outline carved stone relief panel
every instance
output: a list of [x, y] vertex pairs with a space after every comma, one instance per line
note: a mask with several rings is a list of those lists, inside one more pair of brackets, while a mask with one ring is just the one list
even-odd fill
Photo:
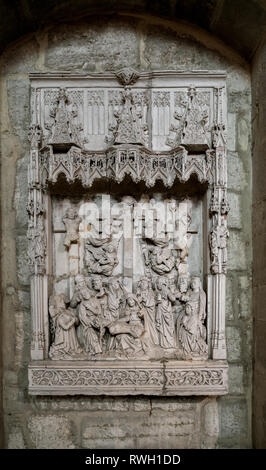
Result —
[[224, 394], [227, 388], [227, 370], [224, 328], [225, 316], [225, 279], [227, 263], [226, 241], [229, 235], [225, 219], [229, 210], [226, 193], [226, 103], [225, 76], [221, 73], [187, 73], [165, 72], [139, 73], [131, 69], [124, 69], [116, 73], [81, 75], [33, 74], [31, 104], [32, 125], [30, 129], [28, 258], [32, 271], [32, 362], [29, 366], [29, 391], [34, 394], [96, 393], [201, 394]]
[[[53, 336], [59, 332], [55, 322], [57, 317], [56, 306], [58, 302], [66, 317], [72, 315], [76, 322], [70, 325], [71, 336], [76, 334], [84, 351], [78, 355], [76, 347], [65, 356], [69, 359], [80, 359], [86, 350], [88, 357], [98, 360], [105, 358], [127, 357], [150, 358], [206, 358], [206, 328], [204, 324], [206, 317], [206, 296], [202, 288], [203, 266], [202, 249], [202, 205], [199, 200], [185, 199], [179, 201], [175, 198], [164, 198], [159, 194], [152, 194], [148, 197], [142, 194], [137, 200], [130, 196], [116, 197], [96, 195], [88, 200], [82, 199], [72, 202], [68, 198], [56, 197], [52, 198], [53, 216], [53, 227], [52, 231], [54, 268], [52, 306], [49, 310]], [[195, 318], [195, 339], [199, 333], [202, 352], [194, 343], [189, 346], [185, 340], [186, 335], [184, 323], [190, 312]], [[89, 311], [94, 311], [95, 317], [92, 322], [91, 331], [93, 338], [89, 344], [86, 338], [86, 323]], [[49, 353], [51, 359], [62, 358], [64, 347], [59, 350], [58, 357], [52, 342]], [[132, 321], [139, 326], [141, 342], [130, 331]], [[194, 291], [198, 293], [198, 302], [202, 295], [204, 305], [200, 307], [193, 299], [197, 297]], [[89, 310], [89, 299], [93, 302]], [[86, 293], [83, 301], [81, 292]], [[171, 319], [169, 329], [167, 322]], [[197, 332], [198, 327], [203, 333]], [[198, 284], [195, 288], [195, 278]], [[194, 250], [190, 250], [194, 243]]]

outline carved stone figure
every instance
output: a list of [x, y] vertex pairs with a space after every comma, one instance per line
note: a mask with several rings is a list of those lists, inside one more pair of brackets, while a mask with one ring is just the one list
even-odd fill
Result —
[[191, 279], [190, 289], [188, 293], [189, 297], [189, 301], [191, 304], [195, 302], [199, 311], [199, 316], [201, 321], [204, 321], [206, 317], [206, 295], [201, 285], [200, 277], [194, 275]]
[[138, 301], [141, 305], [144, 322], [145, 335], [146, 341], [148, 345], [159, 345], [159, 340], [158, 331], [156, 327], [156, 308], [155, 295], [153, 291], [151, 281], [147, 278], [143, 278], [138, 282], [136, 294]]
[[210, 102], [209, 104], [210, 97], [209, 92], [199, 92], [195, 87], [191, 87], [188, 91], [188, 103], [186, 119], [184, 130], [184, 136], [182, 142], [183, 145], [186, 145], [201, 148], [208, 148], [208, 143], [206, 135], [208, 121], [209, 119], [209, 110]]
[[112, 235], [109, 237], [104, 237], [104, 238], [92, 236], [89, 235], [86, 241], [85, 246], [85, 259], [88, 273], [97, 274], [102, 274], [106, 276], [111, 276], [115, 267], [116, 267], [118, 263], [117, 252], [119, 240], [112, 239]]
[[207, 353], [206, 334], [205, 328], [199, 318], [197, 309], [195, 309], [195, 305], [192, 305], [188, 302], [185, 307], [185, 315], [183, 316], [179, 332], [179, 337], [180, 343], [187, 358], [206, 358]]
[[187, 109], [187, 98], [185, 92], [175, 92], [175, 109], [173, 117], [175, 121], [171, 124], [169, 129], [173, 136], [167, 138], [166, 144], [173, 148], [177, 147], [181, 144], [183, 136], [183, 132], [185, 124], [185, 120]]
[[178, 288], [177, 292], [176, 297], [180, 302], [186, 302], [190, 299], [189, 298], [187, 294], [189, 285], [189, 279], [187, 275], [180, 275], [178, 278], [178, 282], [177, 286]]
[[226, 268], [227, 262], [227, 239], [229, 236], [229, 232], [227, 228], [225, 219], [223, 217], [221, 220], [221, 224], [218, 228], [219, 242], [219, 248], [221, 249], [222, 253], [222, 264], [224, 268]]
[[190, 222], [191, 224], [191, 202], [187, 199], [186, 201], [181, 203], [182, 207], [178, 213], [176, 205], [174, 212], [176, 213], [174, 222], [173, 241], [173, 247], [177, 250], [176, 269], [178, 269], [180, 263], [187, 263], [187, 259], [190, 247], [192, 243], [192, 237], [190, 233], [188, 233]]
[[173, 311], [172, 306], [175, 301], [175, 295], [169, 290], [168, 285], [167, 279], [162, 277], [158, 277], [156, 283], [156, 303], [157, 307], [156, 316], [156, 325], [158, 330], [159, 336], [159, 343], [162, 348], [166, 349], [170, 349], [175, 347], [175, 329]]
[[77, 211], [72, 208], [69, 208], [66, 212], [62, 220], [66, 228], [66, 233], [65, 237], [64, 242], [65, 247], [69, 248], [71, 244], [71, 243], [75, 243], [79, 241], [79, 226], [82, 219], [78, 216]]
[[49, 354], [50, 359], [56, 360], [67, 359], [76, 359], [81, 358], [83, 351], [78, 342], [76, 334], [76, 326], [79, 322], [78, 318], [71, 309], [67, 308], [67, 304], [69, 303], [64, 294], [59, 294], [50, 297], [49, 304], [49, 311], [53, 324], [54, 336], [54, 340], [50, 347]]
[[70, 100], [64, 88], [60, 88], [56, 98], [53, 102], [50, 111], [50, 116], [52, 119], [52, 121], [46, 122], [45, 125], [50, 134], [48, 143], [60, 149], [70, 148], [72, 145], [77, 146], [81, 144], [79, 135], [82, 129], [82, 126], [78, 125], [78, 127], [74, 121], [77, 116], [76, 107], [74, 103], [70, 112], [67, 106], [70, 104]]
[[[98, 277], [99, 278], [93, 278], [91, 282], [92, 286], [93, 294], [98, 301], [100, 305], [100, 309], [101, 313], [99, 318], [100, 326], [100, 334], [99, 338], [101, 347], [103, 351], [105, 350], [109, 350], [114, 343], [107, 337], [106, 339], [105, 335], [107, 326], [116, 318], [112, 318], [112, 313], [114, 317], [119, 318], [119, 309], [118, 307], [115, 313], [113, 308], [110, 312], [110, 286], [113, 284], [109, 282], [109, 286], [107, 290], [104, 286], [102, 279]], [[115, 280], [112, 281], [115, 286], [113, 289], [113, 295], [117, 286], [116, 285]], [[111, 307], [115, 307], [113, 304]]]
[[[211, 255], [211, 264], [212, 272], [218, 273], [220, 268], [222, 271], [226, 271], [227, 263], [227, 239], [229, 236], [229, 232], [227, 228], [225, 219], [221, 217], [221, 226], [217, 222], [211, 231], [209, 236], [209, 240]], [[222, 253], [220, 258], [221, 262], [221, 269], [219, 263], [219, 251]]]
[[[110, 135], [106, 137], [106, 141], [112, 144], [121, 145], [126, 144], [146, 144], [148, 137], [148, 127], [146, 123], [142, 123], [141, 119], [143, 118], [142, 112], [135, 100], [130, 86], [124, 84], [124, 88], [121, 92], [122, 105], [119, 110], [114, 111], [113, 115], [117, 122], [110, 123], [109, 126]], [[126, 80], [127, 83], [130, 79]]]
[[179, 340], [182, 348], [186, 356], [195, 358], [200, 357], [198, 358], [206, 357], [207, 353], [206, 334], [206, 330], [204, 323], [206, 316], [206, 295], [201, 286], [200, 277], [193, 277], [191, 280], [191, 288], [189, 292], [189, 300], [186, 304], [185, 309], [185, 314], [182, 319], [179, 331]]
[[28, 252], [28, 256], [30, 264], [32, 267], [36, 266], [38, 270], [44, 269], [46, 252], [46, 239], [44, 229], [44, 223], [42, 217], [37, 218], [37, 225], [35, 228], [32, 221], [28, 228], [27, 237], [29, 241]]
[[141, 318], [141, 308], [139, 302], [134, 294], [128, 294], [126, 301], [125, 316], [119, 320], [114, 322], [109, 326], [109, 330], [111, 334], [116, 336], [117, 349], [123, 352], [127, 357], [132, 356], [140, 356], [144, 354], [143, 343], [142, 345], [141, 337], [144, 331], [144, 327]]
[[125, 305], [124, 294], [124, 289], [121, 284], [119, 280], [115, 278], [109, 280], [108, 288], [107, 293], [107, 306], [104, 315], [107, 320], [111, 322], [117, 320], [120, 315], [120, 311], [124, 309]]
[[75, 290], [70, 303], [71, 307], [78, 307], [78, 315], [82, 328], [85, 350], [92, 355], [102, 353], [102, 349], [100, 341], [100, 334], [102, 315], [101, 305], [98, 299], [92, 293], [88, 287], [85, 278], [81, 275], [77, 275], [75, 278]]
[[172, 270], [175, 265], [175, 258], [173, 257], [171, 249], [169, 247], [169, 240], [168, 236], [164, 236], [161, 238], [146, 238], [147, 244], [143, 248], [143, 253], [144, 257], [145, 265], [151, 268], [155, 272], [160, 275], [164, 275], [172, 271]]
[[115, 336], [110, 335], [108, 330], [108, 326], [114, 322], [119, 320], [121, 313], [125, 311], [125, 307], [126, 301], [124, 294], [124, 289], [120, 282], [117, 278], [109, 279], [108, 287], [106, 291], [106, 304], [104, 308], [103, 314], [102, 329], [101, 334], [104, 339], [104, 333], [108, 333], [105, 343], [105, 348], [107, 352], [111, 351], [116, 349], [116, 345]]
[[218, 233], [216, 228], [213, 228], [210, 233], [209, 236], [209, 241], [211, 256], [211, 263], [212, 271], [215, 273], [219, 271], [219, 257], [218, 259], [219, 251], [219, 240]]
[[175, 97], [175, 102], [176, 108], [173, 116], [177, 124], [172, 124], [170, 127], [170, 131], [175, 134], [166, 140], [166, 144], [172, 147], [176, 147], [181, 144], [192, 148], [206, 149], [208, 145], [206, 134], [207, 132], [207, 126], [209, 119], [210, 96], [209, 92], [201, 92], [192, 85], [187, 91], [186, 95], [182, 92], [176, 92]]
[[148, 249], [148, 257], [146, 257], [146, 264], [150, 264], [152, 270], [158, 274], [163, 275], [170, 272], [173, 268], [175, 264], [175, 260], [172, 254], [170, 249], [166, 247], [160, 247], [156, 246]]
[[179, 275], [177, 285], [177, 289], [175, 293], [176, 295], [176, 304], [174, 308], [175, 313], [176, 317], [176, 338], [177, 344], [180, 348], [179, 333], [180, 329], [184, 314], [185, 314], [185, 306], [189, 299], [188, 291], [189, 287], [189, 279], [188, 275]]

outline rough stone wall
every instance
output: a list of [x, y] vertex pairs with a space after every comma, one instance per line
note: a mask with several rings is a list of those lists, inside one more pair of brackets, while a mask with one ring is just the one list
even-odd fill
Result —
[[[250, 111], [251, 107], [249, 70], [237, 55], [209, 36], [187, 26], [139, 18], [95, 18], [83, 23], [52, 26], [22, 39], [4, 52], [0, 61], [1, 87], [2, 238], [3, 334], [3, 367], [6, 446], [10, 448], [91, 448], [95, 447], [116, 448], [120, 447], [153, 448], [201, 448], [226, 447], [243, 448], [251, 446], [251, 240], [251, 186]], [[231, 207], [229, 215], [229, 270], [228, 274], [226, 331], [228, 339], [229, 379], [230, 394], [222, 398], [141, 398], [98, 397], [52, 398], [30, 397], [27, 392], [27, 365], [30, 355], [30, 334], [31, 330], [29, 276], [26, 257], [26, 238], [27, 166], [29, 154], [27, 135], [30, 118], [29, 82], [28, 75], [30, 71], [50, 72], [55, 70], [96, 71], [117, 69], [126, 65], [142, 70], [157, 69], [196, 70], [227, 70], [229, 124], [228, 129], [228, 152], [229, 200]]]
[[265, 263], [266, 251], [266, 245], [265, 241], [266, 233], [266, 192], [265, 179], [266, 169], [265, 152], [266, 136], [265, 132], [266, 110], [266, 84], [265, 80], [266, 70], [266, 42], [259, 50], [254, 60], [252, 73], [253, 99], [253, 133], [254, 137], [253, 158], [253, 255], [254, 259], [253, 266], [254, 273], [253, 278], [253, 284], [254, 300], [253, 304], [254, 316], [254, 360], [253, 405], [254, 445], [258, 448], [266, 448], [266, 396], [265, 392], [266, 386], [266, 349], [265, 345], [266, 327], [266, 316], [265, 312], [266, 298], [266, 267]]

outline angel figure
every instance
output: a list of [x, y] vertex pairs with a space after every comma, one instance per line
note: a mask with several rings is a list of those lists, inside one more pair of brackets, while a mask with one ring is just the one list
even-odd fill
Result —
[[118, 259], [117, 255], [118, 247], [120, 239], [113, 239], [112, 233], [110, 236], [103, 238], [89, 235], [86, 241], [85, 246], [85, 259], [87, 267], [88, 273], [95, 274], [102, 274], [105, 276], [111, 276], [115, 267], [118, 265]]

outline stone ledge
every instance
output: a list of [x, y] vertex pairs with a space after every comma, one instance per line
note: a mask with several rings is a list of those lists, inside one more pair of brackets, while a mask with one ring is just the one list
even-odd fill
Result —
[[226, 361], [214, 361], [210, 360], [195, 362], [173, 361], [160, 362], [156, 361], [90, 361], [86, 362], [72, 361], [59, 362], [55, 361], [34, 361], [28, 366], [29, 386], [29, 394], [34, 395], [144, 395], [171, 396], [208, 395], [225, 395], [228, 391], [228, 366]]

